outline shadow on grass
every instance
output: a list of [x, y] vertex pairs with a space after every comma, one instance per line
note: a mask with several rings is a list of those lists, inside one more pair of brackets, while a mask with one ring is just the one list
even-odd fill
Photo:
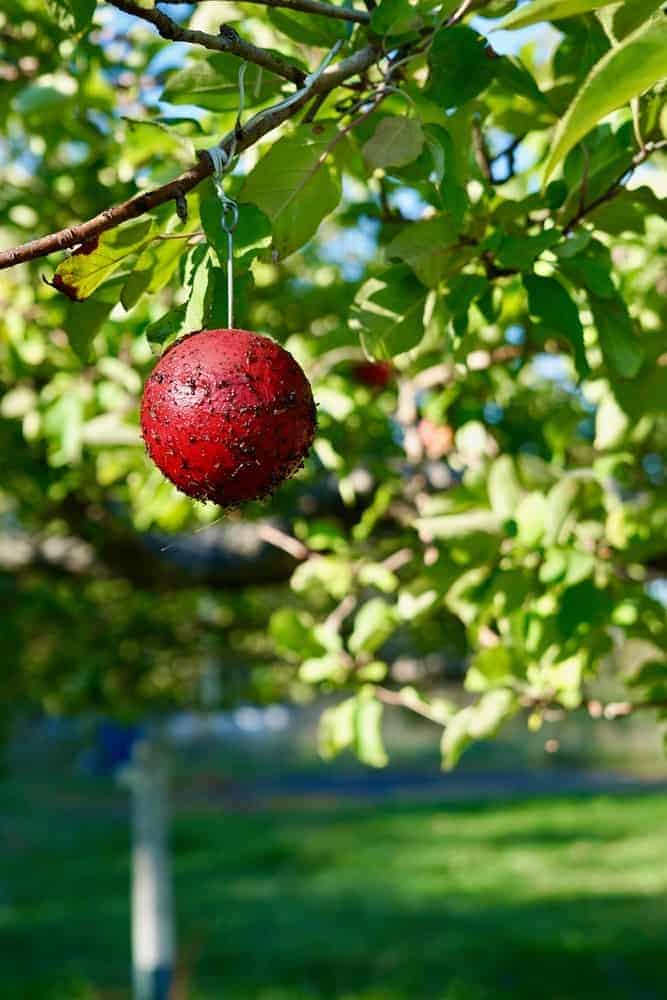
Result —
[[[210, 814], [178, 819], [173, 831], [180, 942], [197, 942], [189, 978], [196, 984], [189, 1000], [550, 1000], [599, 997], [608, 1000], [656, 1000], [665, 996], [663, 971], [667, 905], [663, 856], [667, 800], [653, 796], [605, 799], [576, 798], [506, 804], [381, 806], [314, 813]], [[127, 839], [101, 825], [95, 837], [87, 830], [49, 851], [48, 836], [38, 850], [23, 853], [8, 878], [0, 926], [0, 950], [5, 957], [0, 992], [3, 1000], [98, 1000], [126, 996], [129, 956]]]

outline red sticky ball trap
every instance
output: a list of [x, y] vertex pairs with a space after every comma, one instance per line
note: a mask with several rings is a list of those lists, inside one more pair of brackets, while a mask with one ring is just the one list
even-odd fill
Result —
[[250, 500], [265, 497], [300, 468], [314, 438], [316, 415], [310, 384], [298, 363], [282, 346], [265, 336], [243, 330], [221, 329], [194, 332], [179, 340], [165, 352], [145, 384], [141, 412], [142, 433], [149, 455], [167, 478], [182, 492], [198, 500], [211, 501], [228, 508]]

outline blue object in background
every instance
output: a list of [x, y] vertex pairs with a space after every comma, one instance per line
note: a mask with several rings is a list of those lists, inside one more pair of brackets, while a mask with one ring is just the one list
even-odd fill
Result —
[[96, 735], [96, 742], [93, 769], [97, 775], [112, 775], [131, 760], [134, 743], [143, 737], [144, 731], [143, 726], [123, 724], [113, 720], [103, 720], [97, 724]]

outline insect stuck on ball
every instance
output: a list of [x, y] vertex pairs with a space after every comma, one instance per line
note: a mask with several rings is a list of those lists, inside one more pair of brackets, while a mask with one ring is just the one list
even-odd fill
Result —
[[217, 329], [194, 332], [177, 341], [163, 355], [145, 384], [141, 410], [142, 433], [149, 455], [166, 477], [182, 492], [195, 499], [214, 502], [228, 509], [247, 501], [266, 497], [301, 467], [313, 441], [316, 427], [316, 412], [310, 384], [299, 364], [282, 346], [264, 335], [237, 329]]

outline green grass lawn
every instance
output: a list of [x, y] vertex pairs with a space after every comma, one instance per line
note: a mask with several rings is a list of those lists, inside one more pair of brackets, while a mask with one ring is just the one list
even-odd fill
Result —
[[[666, 798], [654, 795], [469, 805], [380, 805], [283, 812], [227, 813], [221, 808], [177, 817], [173, 832], [179, 935], [190, 986], [176, 1000], [443, 1000], [518, 1000], [590, 998], [637, 1000], [665, 997], [664, 955], [667, 930]], [[128, 839], [122, 799], [110, 789], [88, 808], [82, 792], [29, 788], [13, 783], [5, 791], [0, 886], [0, 996], [5, 1000], [103, 1000], [128, 997]]]

